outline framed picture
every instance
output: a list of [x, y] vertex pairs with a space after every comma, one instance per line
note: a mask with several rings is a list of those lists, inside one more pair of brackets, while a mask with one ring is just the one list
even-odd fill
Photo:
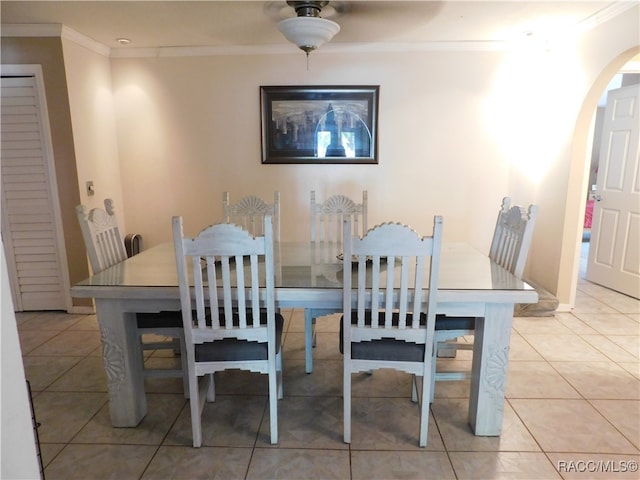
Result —
[[262, 122], [262, 163], [269, 164], [295, 163], [316, 164], [378, 164], [377, 147], [377, 121], [379, 86], [260, 86]]

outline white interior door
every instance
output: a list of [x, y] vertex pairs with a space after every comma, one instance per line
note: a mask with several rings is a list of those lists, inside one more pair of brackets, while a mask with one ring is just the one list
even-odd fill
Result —
[[640, 128], [639, 98], [640, 90], [638, 84], [609, 91], [603, 124], [598, 173], [594, 195], [595, 200], [589, 256], [587, 266], [587, 280], [640, 299], [640, 152], [639, 148]]
[[39, 66], [3, 66], [1, 85], [1, 117], [0, 126], [1, 142], [2, 240], [5, 252], [15, 310], [69, 310], [71, 306], [68, 272], [55, 178], [51, 140], [42, 78], [29, 70], [42, 74]]

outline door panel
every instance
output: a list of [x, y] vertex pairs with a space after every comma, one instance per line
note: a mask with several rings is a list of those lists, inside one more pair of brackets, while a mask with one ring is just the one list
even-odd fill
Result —
[[597, 179], [590, 251], [587, 266], [587, 280], [640, 299], [640, 157], [639, 142], [640, 134], [639, 89], [638, 84], [620, 89], [609, 91], [603, 126], [598, 175]]

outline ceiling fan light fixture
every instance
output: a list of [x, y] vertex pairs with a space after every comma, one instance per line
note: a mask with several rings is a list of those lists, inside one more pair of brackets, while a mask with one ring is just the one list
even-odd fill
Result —
[[339, 24], [330, 20], [318, 17], [308, 16], [298, 16], [281, 20], [278, 24], [279, 31], [284, 35], [286, 39], [293, 43], [308, 54], [323, 44], [331, 40], [340, 30]]

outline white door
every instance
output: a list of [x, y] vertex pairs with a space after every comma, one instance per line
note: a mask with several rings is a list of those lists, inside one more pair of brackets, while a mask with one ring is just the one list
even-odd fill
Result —
[[71, 306], [68, 275], [54, 170], [49, 126], [42, 77], [35, 74], [41, 71], [39, 66], [12, 67], [3, 65], [1, 84], [1, 113], [0, 128], [1, 142], [2, 236], [15, 310], [69, 310]]
[[640, 89], [638, 84], [618, 89], [609, 91], [603, 125], [599, 164], [596, 186], [592, 231], [587, 270], [587, 280], [640, 299], [640, 157], [639, 142], [640, 136], [639, 99]]

